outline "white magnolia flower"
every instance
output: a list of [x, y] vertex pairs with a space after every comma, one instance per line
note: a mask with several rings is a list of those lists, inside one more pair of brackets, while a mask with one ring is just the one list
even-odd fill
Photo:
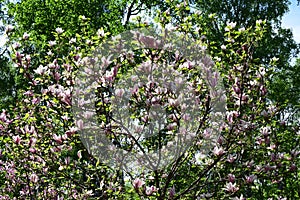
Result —
[[49, 44], [52, 48], [52, 46], [56, 45], [56, 41], [49, 41]]
[[25, 40], [27, 40], [28, 39], [30, 35], [26, 32], [24, 33], [22, 38]]
[[40, 65], [35, 71], [34, 69], [34, 72], [40, 75], [46, 74], [45, 73], [47, 70], [47, 66]]
[[201, 152], [199, 152], [195, 154], [195, 155], [196, 164], [200, 164], [199, 165], [203, 163], [203, 161], [207, 156]]
[[55, 29], [58, 34], [60, 34], [64, 32], [65, 31], [61, 28], [59, 27]]
[[76, 38], [71, 38], [69, 42], [69, 44], [75, 43], [76, 42]]
[[236, 23], [234, 22], [229, 22], [231, 23], [227, 23], [227, 26], [231, 28], [232, 29], [234, 29], [236, 27]]
[[103, 37], [105, 34], [103, 29], [99, 29], [97, 32], [97, 34], [99, 37]]
[[5, 31], [7, 33], [11, 32], [14, 28], [15, 27], [11, 25], [7, 25], [9, 26], [6, 26]]

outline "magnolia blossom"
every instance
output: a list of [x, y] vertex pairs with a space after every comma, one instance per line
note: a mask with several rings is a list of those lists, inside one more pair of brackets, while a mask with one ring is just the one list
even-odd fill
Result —
[[142, 179], [138, 178], [137, 178], [133, 181], [133, 185], [135, 189], [137, 189], [143, 186], [145, 183]]
[[54, 133], [53, 138], [58, 144], [62, 144], [63, 140], [62, 142], [62, 137], [60, 134], [59, 136], [55, 134]]
[[66, 130], [66, 134], [69, 136], [74, 135], [72, 134], [76, 134], [74, 133], [79, 129], [76, 127], [71, 127], [67, 132]]
[[55, 29], [58, 34], [60, 34], [64, 32], [65, 31], [61, 28], [59, 27]]
[[257, 24], [261, 24], [263, 21], [260, 19], [256, 21]]
[[48, 56], [52, 56], [53, 54], [51, 50], [50, 49], [47, 53]]
[[30, 139], [29, 144], [30, 146], [34, 146], [36, 144], [37, 140], [37, 139], [33, 137], [31, 138]]
[[169, 198], [172, 199], [175, 195], [176, 193], [174, 185], [173, 187], [169, 189]]
[[235, 180], [235, 175], [233, 174], [228, 174], [228, 181], [233, 183]]
[[15, 27], [11, 25], [7, 25], [9, 26], [6, 26], [5, 31], [7, 33], [11, 32], [14, 28]]
[[25, 40], [27, 40], [28, 39], [30, 35], [26, 32], [24, 33], [22, 38]]
[[29, 133], [36, 133], [35, 128], [34, 126], [25, 125], [25, 127], [23, 128], [21, 128], [21, 132], [24, 134]]
[[233, 193], [237, 192], [239, 189], [238, 185], [237, 187], [236, 184], [237, 183], [228, 182], [225, 186], [224, 190], [228, 192]]
[[228, 26], [232, 28], [235, 28], [236, 26], [236, 22], [229, 22], [231, 23], [227, 23], [227, 27]]
[[205, 139], [209, 139], [211, 137], [212, 131], [211, 129], [205, 129], [203, 133], [204, 140]]
[[172, 106], [178, 106], [179, 104], [178, 100], [176, 99], [177, 100], [169, 98], [168, 101], [169, 105]]
[[246, 176], [245, 180], [247, 181], [245, 182], [249, 184], [254, 182], [254, 181], [257, 177], [256, 176], [252, 174], [253, 175]]
[[103, 29], [99, 29], [97, 32], [97, 34], [99, 37], [103, 37], [105, 34], [104, 35], [104, 30]]
[[82, 152], [81, 154], [82, 151], [80, 149], [77, 153], [78, 158], [81, 159], [82, 157]]
[[215, 154], [213, 155], [219, 156], [223, 155], [225, 152], [223, 148], [221, 147], [216, 147], [218, 146], [214, 147], [213, 153]]
[[39, 179], [37, 175], [33, 173], [34, 174], [31, 174], [29, 179], [30, 179], [31, 182], [36, 183], [37, 183]]
[[268, 125], [267, 127], [263, 127], [260, 132], [261, 132], [262, 135], [267, 136], [270, 134], [271, 130], [271, 129]]
[[237, 111], [227, 111], [226, 113], [228, 122], [231, 123], [233, 123], [234, 119], [235, 118], [239, 116], [237, 115], [239, 115]]
[[152, 185], [153, 186], [148, 187], [147, 185], [146, 189], [145, 193], [146, 191], [146, 195], [150, 195], [157, 191], [157, 188], [156, 187]]
[[204, 159], [207, 157], [205, 153], [204, 155], [202, 152], [198, 152], [200, 153], [196, 153], [195, 156], [196, 164], [202, 164]]
[[55, 45], [56, 45], [56, 41], [49, 41], [50, 48], [51, 47]]
[[6, 115], [6, 111], [4, 110], [2, 110], [2, 113], [0, 115], [0, 120], [4, 122], [8, 119], [6, 118], [7, 116]]
[[122, 97], [125, 92], [125, 90], [123, 89], [116, 89], [115, 91], [115, 95], [118, 97]]
[[276, 62], [280, 59], [276, 57], [273, 57], [271, 60], [271, 61]]
[[227, 23], [227, 27], [225, 29], [226, 32], [230, 31], [230, 29], [234, 29], [236, 27], [236, 23], [232, 22], [228, 22], [230, 23]]
[[22, 45], [20, 43], [16, 42], [14, 43], [13, 43], [12, 47], [14, 48], [12, 49], [17, 49]]
[[83, 15], [79, 16], [79, 18], [83, 19], [81, 20], [86, 20], [87, 18]]
[[69, 42], [69, 44], [72, 44], [76, 42], [76, 38], [71, 38]]
[[17, 135], [18, 136], [14, 136], [12, 137], [14, 142], [18, 145], [19, 145], [21, 141], [21, 137]]
[[25, 58], [29, 63], [31, 59], [30, 55], [26, 55]]
[[234, 156], [230, 154], [229, 156], [228, 154], [227, 162], [232, 163], [235, 161], [236, 157], [237, 156]]

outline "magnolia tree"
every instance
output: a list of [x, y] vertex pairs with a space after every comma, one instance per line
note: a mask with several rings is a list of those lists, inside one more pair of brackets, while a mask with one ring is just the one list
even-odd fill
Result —
[[[227, 42], [217, 47], [214, 42], [205, 40], [205, 33], [201, 31], [201, 16], [196, 13], [187, 17], [183, 15], [187, 8], [183, 3], [173, 7], [179, 20], [176, 26], [168, 26], [172, 20], [169, 11], [159, 13], [155, 26], [138, 29], [111, 37], [101, 29], [94, 35], [71, 35], [58, 26], [53, 33], [55, 40], [49, 41], [44, 50], [46, 55], [37, 60], [38, 52], [27, 54], [23, 46], [35, 44], [25, 32], [12, 46], [12, 59], [20, 77], [29, 83], [27, 88], [19, 92], [20, 96], [14, 108], [3, 110], [0, 116], [0, 183], [1, 199], [27, 198], [34, 199], [86, 199], [90, 198], [109, 199], [229, 199], [286, 198], [291, 199], [300, 198], [298, 171], [299, 159], [299, 125], [286, 124], [277, 114], [284, 108], [268, 99], [268, 89], [269, 83], [266, 78], [271, 76], [276, 65], [276, 57], [267, 67], [254, 57], [255, 48], [263, 36], [265, 21], [257, 21], [256, 26], [248, 28], [236, 27], [235, 23], [228, 23], [224, 33]], [[89, 22], [84, 16], [79, 18], [83, 34]], [[7, 35], [13, 34], [14, 28], [8, 26]]]

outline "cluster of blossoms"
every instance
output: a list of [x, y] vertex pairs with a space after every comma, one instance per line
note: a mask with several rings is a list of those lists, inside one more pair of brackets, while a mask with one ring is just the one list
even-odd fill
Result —
[[[239, 199], [263, 197], [289, 196], [291, 190], [296, 191], [300, 183], [290, 181], [297, 179], [299, 162], [299, 129], [285, 123], [280, 117], [280, 107], [268, 100], [268, 75], [273, 72], [271, 67], [257, 64], [253, 57], [253, 45], [261, 40], [263, 21], [258, 21], [254, 30], [238, 28], [236, 23], [228, 23], [225, 29], [225, 42], [212, 53], [213, 62], [208, 56], [201, 55], [200, 62], [196, 61], [194, 52], [187, 58], [181, 55], [194, 47], [189, 46], [170, 53], [173, 46], [166, 41], [134, 32], [140, 45], [149, 47], [131, 51], [127, 49], [129, 45], [123, 40], [113, 49], [109, 49], [114, 53], [100, 57], [91, 57], [89, 49], [102, 42], [108, 35], [100, 28], [93, 37], [68, 36], [62, 28], [55, 28], [55, 39], [48, 42], [41, 61], [35, 58], [35, 54], [25, 53], [24, 44], [29, 41], [31, 34], [26, 32], [13, 45], [14, 54], [13, 59], [21, 81], [18, 101], [13, 109], [3, 110], [0, 115], [0, 199], [10, 199], [14, 197], [38, 199], [62, 199], [66, 198], [81, 199], [96, 197], [106, 199], [129, 193], [130, 197], [151, 198], [230, 198]], [[94, 136], [92, 142], [82, 142], [78, 131], [86, 130], [89, 124], [92, 118], [101, 123], [101, 131], [110, 143], [109, 150], [120, 148], [127, 152], [137, 152], [134, 157], [137, 163], [129, 162], [127, 167], [139, 165], [148, 167], [149, 178], [142, 172], [132, 177], [130, 170], [117, 171], [106, 166], [103, 159], [97, 159], [93, 151], [95, 146], [101, 150], [102, 141]], [[86, 110], [79, 115], [72, 111], [74, 96], [82, 97], [82, 92], [93, 92], [97, 91], [93, 98], [82, 98], [77, 103], [79, 108]], [[80, 84], [84, 90], [76, 90], [75, 73], [83, 69]], [[124, 182], [124, 171], [130, 176], [130, 190]], [[184, 24], [175, 28], [190, 27], [191, 19], [184, 18]], [[226, 94], [226, 110], [219, 109], [222, 100]], [[8, 36], [13, 32], [14, 27], [8, 26], [5, 30]], [[225, 95], [219, 84], [222, 76], [225, 87]], [[93, 84], [83, 78], [94, 75]], [[179, 11], [186, 7], [183, 3], [175, 7]], [[90, 111], [91, 101], [96, 109], [95, 113]], [[220, 72], [211, 70], [214, 65]], [[88, 21], [83, 15], [80, 20]], [[160, 169], [157, 164], [164, 163]], [[113, 41], [123, 39], [115, 37]], [[200, 47], [205, 51], [207, 47]]]

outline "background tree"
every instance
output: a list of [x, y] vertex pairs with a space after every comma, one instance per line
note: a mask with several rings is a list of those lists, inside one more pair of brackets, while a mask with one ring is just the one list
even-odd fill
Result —
[[[0, 108], [1, 110], [8, 107], [8, 106], [12, 105], [15, 100], [15, 95], [16, 91], [15, 84], [15, 71], [9, 61], [7, 47], [4, 45], [0, 47], [0, 103], [1, 101]], [[10, 19], [7, 15], [6, 9], [6, 5], [4, 0], [3, 0], [1, 1], [0, 2], [0, 23], [2, 23], [0, 27], [0, 32], [2, 43], [5, 38], [8, 29], [5, 29], [5, 25], [3, 25], [4, 21], [8, 21]]]
[[[291, 59], [297, 57], [299, 50], [299, 44], [297, 44], [293, 38], [293, 35], [290, 29], [282, 28], [281, 23], [282, 18], [289, 10], [290, 1], [286, 0], [282, 1], [283, 0], [268, 1], [270, 0], [260, 1], [233, 0], [225, 1], [208, 1], [196, 0], [191, 2], [195, 9], [200, 11], [205, 21], [210, 17], [216, 18], [210, 25], [205, 27], [205, 30], [199, 30], [206, 36], [208, 40], [216, 42], [220, 47], [226, 40], [222, 34], [228, 22], [235, 22], [237, 27], [243, 28], [253, 27], [258, 19], [267, 20], [266, 31], [262, 40], [256, 48], [253, 56], [259, 58], [268, 68], [268, 64], [272, 58], [279, 58], [276, 73], [274, 73], [272, 77], [268, 77], [272, 83], [272, 85], [269, 91], [269, 98], [272, 100], [284, 105], [288, 102], [288, 104], [295, 104], [299, 99], [299, 91], [294, 89], [294, 85], [282, 84], [287, 80], [297, 82], [297, 74], [299, 69], [291, 64]], [[283, 109], [283, 113], [288, 112], [287, 110]], [[292, 90], [292, 98], [290, 95]]]

